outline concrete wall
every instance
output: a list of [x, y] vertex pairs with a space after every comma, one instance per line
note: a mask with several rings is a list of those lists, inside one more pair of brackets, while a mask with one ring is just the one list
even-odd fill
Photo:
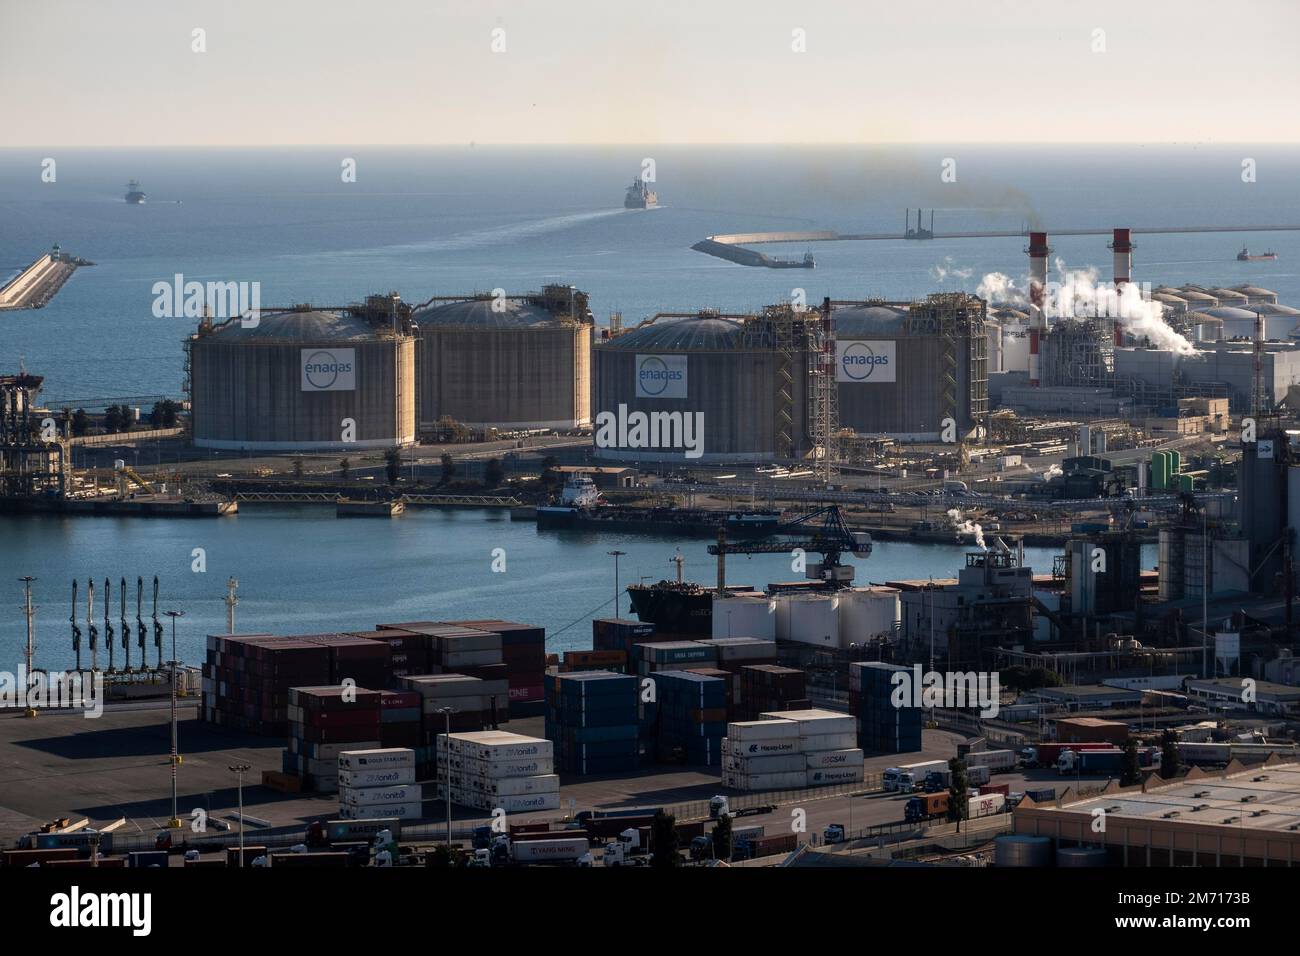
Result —
[[8, 306], [18, 302], [34, 286], [41, 281], [51, 267], [55, 265], [50, 254], [46, 253], [35, 261], [0, 291], [0, 306]]

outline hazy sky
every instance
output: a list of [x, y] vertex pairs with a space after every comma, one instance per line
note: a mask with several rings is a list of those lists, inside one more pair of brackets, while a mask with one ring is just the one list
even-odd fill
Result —
[[[1295, 0], [798, 0], [495, 0], [0, 0], [0, 146], [533, 143], [1094, 142], [1300, 142], [1300, 3]], [[192, 52], [194, 29], [206, 30], [206, 52]], [[805, 52], [795, 52], [796, 30], [804, 31]]]

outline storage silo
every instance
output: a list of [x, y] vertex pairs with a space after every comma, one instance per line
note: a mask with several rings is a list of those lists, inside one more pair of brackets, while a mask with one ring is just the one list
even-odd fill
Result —
[[712, 638], [750, 637], [773, 641], [776, 637], [776, 601], [762, 594], [722, 597], [714, 596], [712, 606]]
[[421, 432], [433, 432], [442, 418], [475, 428], [570, 430], [590, 426], [590, 365], [593, 325], [586, 294], [569, 286], [546, 286], [542, 292], [516, 296], [479, 295], [462, 298], [440, 298], [413, 314], [417, 337], [418, 418]]
[[261, 314], [255, 324], [237, 317], [215, 325], [206, 319], [187, 342], [188, 391], [192, 405], [193, 441], [195, 447], [238, 450], [339, 450], [400, 447], [414, 443], [414, 341], [408, 325], [393, 306], [397, 298], [380, 296], [353, 310], [323, 311], [304, 305], [293, 310]]
[[847, 647], [851, 644], [860, 644], [879, 638], [893, 639], [896, 635], [900, 614], [900, 593], [897, 589], [884, 587], [863, 587], [838, 591], [839, 606], [840, 647]]
[[1024, 834], [1008, 834], [995, 837], [994, 844], [994, 865], [1002, 867], [1046, 867], [1052, 863], [1052, 842], [1050, 837]]
[[689, 316], [661, 316], [595, 346], [593, 417], [596, 457], [640, 461], [730, 462], [800, 458], [810, 447], [807, 432], [807, 351], [805, 322], [817, 320], [817, 312], [795, 313], [787, 307], [773, 307], [754, 317], [703, 312]]
[[988, 412], [988, 345], [985, 302], [965, 293], [940, 293], [913, 304], [866, 302], [836, 309], [833, 314], [837, 355], [837, 385], [840, 426], [861, 434], [882, 435], [910, 441], [939, 441], [948, 418], [955, 420], [958, 436], [970, 434]]

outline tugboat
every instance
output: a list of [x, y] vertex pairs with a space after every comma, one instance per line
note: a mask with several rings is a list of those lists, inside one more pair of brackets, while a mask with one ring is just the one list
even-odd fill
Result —
[[1272, 261], [1278, 258], [1277, 254], [1271, 250], [1264, 253], [1254, 255], [1250, 254], [1247, 248], [1243, 247], [1236, 257], [1238, 261]]
[[638, 176], [627, 189], [624, 204], [625, 208], [632, 209], [644, 209], [653, 208], [658, 206], [657, 193], [648, 189], [647, 184]]
[[540, 506], [536, 510], [539, 521], [569, 518], [574, 518], [599, 506], [601, 502], [599, 492], [591, 478], [583, 474], [575, 474], [567, 480], [562, 490], [559, 503], [554, 505]]
[[126, 187], [128, 191], [125, 196], [126, 203], [139, 205], [145, 203], [147, 197], [145, 192], [142, 190], [141, 185], [138, 181], [132, 180]]

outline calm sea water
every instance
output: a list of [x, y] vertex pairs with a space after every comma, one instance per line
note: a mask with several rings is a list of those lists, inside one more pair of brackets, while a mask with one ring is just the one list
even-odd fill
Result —
[[[629, 323], [661, 310], [757, 308], [804, 288], [808, 298], [911, 297], [938, 290], [975, 289], [984, 273], [1024, 274], [1023, 239], [818, 244], [815, 272], [750, 269], [692, 252], [689, 245], [710, 233], [785, 228], [875, 232], [901, 229], [904, 207], [936, 207], [939, 230], [1300, 222], [1300, 150], [1294, 147], [848, 148], [467, 148], [128, 151], [0, 150], [0, 274], [7, 278], [54, 242], [99, 264], [77, 272], [49, 306], [37, 311], [0, 313], [0, 371], [24, 365], [46, 379], [45, 399], [57, 402], [180, 393], [186, 320], [154, 319], [152, 285], [181, 272], [188, 280], [260, 281], [264, 306], [308, 301], [331, 306], [395, 288], [408, 300], [501, 287], [514, 291], [569, 281], [588, 291], [599, 320], [618, 310]], [[233, 574], [240, 582], [239, 629], [296, 632], [369, 627], [381, 620], [496, 616], [543, 623], [555, 636], [551, 650], [587, 646], [590, 618], [612, 611], [614, 548], [624, 550], [623, 580], [668, 577], [674, 541], [545, 533], [495, 514], [412, 512], [393, 522], [339, 521], [318, 511], [249, 511], [230, 521], [0, 518], [0, 665], [15, 660], [22, 636], [17, 576], [37, 575], [39, 662], [50, 666], [71, 663], [67, 621], [71, 578], [162, 577], [165, 605], [187, 611], [179, 636], [185, 659], [197, 661], [205, 633], [224, 627], [224, 581]], [[1300, 233], [1137, 237], [1134, 276], [1137, 281], [1263, 284], [1300, 305]], [[881, 543], [859, 578], [948, 576], [962, 563], [961, 549]], [[1068, 267], [1110, 269], [1105, 237], [1057, 237], [1052, 245]], [[646, 156], [655, 159], [662, 209], [622, 210], [623, 191]], [[732, 579], [757, 584], [792, 577], [780, 557], [732, 560]], [[708, 582], [714, 573], [701, 542], [684, 542], [690, 576]], [[1278, 251], [1277, 262], [1237, 263], [1241, 244]], [[122, 202], [125, 182], [140, 178], [151, 200], [138, 208]], [[507, 574], [489, 571], [494, 547], [507, 548]], [[957, 183], [940, 183], [940, 163], [957, 159]], [[1242, 157], [1257, 161], [1257, 182], [1240, 181]], [[358, 182], [341, 183], [340, 163], [357, 160]], [[206, 548], [207, 573], [191, 573], [191, 552]], [[56, 159], [57, 182], [41, 182], [41, 160]], [[1050, 569], [1050, 553], [1030, 553], [1038, 570]]]
[[[333, 518], [331, 509], [302, 506], [286, 508], [247, 508], [237, 517], [208, 520], [0, 517], [0, 593], [7, 599], [0, 617], [0, 669], [12, 669], [25, 640], [18, 575], [36, 576], [38, 663], [52, 667], [72, 664], [69, 618], [72, 578], [80, 580], [78, 619], [84, 623], [85, 581], [90, 574], [96, 578], [96, 619], [102, 629], [103, 577], [112, 578], [111, 617], [117, 628], [120, 577], [128, 578], [128, 619], [134, 622], [136, 575], [145, 576], [145, 618], [151, 611], [151, 576], [160, 576], [160, 611], [173, 608], [187, 612], [178, 627], [178, 649], [187, 662], [201, 659], [205, 634], [225, 632], [225, 583], [231, 575], [239, 579], [238, 631], [294, 634], [370, 628], [379, 623], [418, 620], [502, 618], [546, 626], [550, 652], [591, 646], [591, 618], [612, 616], [615, 585], [613, 549], [627, 552], [619, 561], [620, 584], [660, 580], [676, 574], [670, 560], [680, 546], [688, 578], [711, 584], [717, 575], [705, 541], [564, 531], [539, 532], [531, 522], [514, 522], [499, 512], [413, 510], [392, 521]], [[950, 575], [964, 562], [962, 547], [880, 542], [869, 559], [854, 561], [859, 582]], [[797, 578], [786, 556], [758, 555], [728, 558], [728, 581], [758, 586]], [[1051, 571], [1051, 549], [1026, 549], [1026, 559], [1044, 572]], [[193, 549], [204, 548], [207, 572], [193, 572]], [[492, 571], [492, 551], [505, 549], [506, 572]], [[620, 601], [621, 615], [632, 617], [625, 594]], [[83, 636], [83, 664], [90, 660]]]

